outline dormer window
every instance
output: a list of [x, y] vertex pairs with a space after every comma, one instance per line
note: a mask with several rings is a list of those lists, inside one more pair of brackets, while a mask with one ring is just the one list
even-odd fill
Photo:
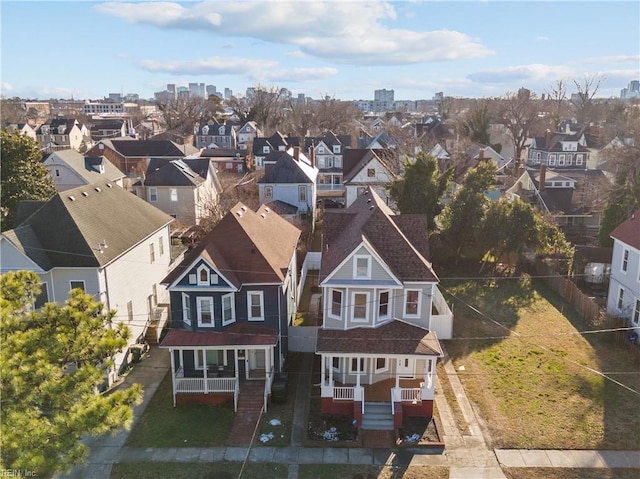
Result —
[[340, 145], [333, 145], [333, 153], [335, 154], [339, 154], [341, 150], [341, 149]]
[[200, 286], [209, 286], [211, 283], [210, 273], [209, 268], [204, 265], [202, 265], [198, 268], [197, 273], [197, 284]]
[[270, 150], [269, 146], [263, 146], [263, 153], [267, 153], [267, 155], [270, 151]]
[[204, 135], [208, 135], [209, 131], [209, 126], [205, 125], [206, 126], [203, 126], [202, 130], [202, 134]]
[[225, 133], [225, 128], [224, 126], [220, 126], [219, 131], [219, 135], [224, 135]]
[[371, 258], [368, 256], [354, 256], [354, 279], [370, 279], [371, 275]]

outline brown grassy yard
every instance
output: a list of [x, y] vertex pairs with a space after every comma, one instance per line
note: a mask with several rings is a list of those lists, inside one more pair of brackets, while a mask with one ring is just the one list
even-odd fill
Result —
[[[454, 304], [455, 323], [455, 339], [444, 342], [471, 400], [478, 405], [491, 433], [495, 447], [509, 448], [608, 449], [637, 449], [640, 445], [640, 417], [633, 413], [640, 397], [635, 391], [640, 391], [640, 363], [619, 344], [613, 333], [578, 334], [578, 331], [598, 329], [606, 325], [589, 325], [541, 283], [524, 279], [476, 280], [443, 284], [446, 298]], [[605, 372], [611, 381], [594, 371]], [[468, 305], [475, 307], [479, 312], [472, 310]]]

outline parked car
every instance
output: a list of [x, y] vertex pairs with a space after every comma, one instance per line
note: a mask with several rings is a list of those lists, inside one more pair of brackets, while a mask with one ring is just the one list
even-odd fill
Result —
[[329, 198], [326, 198], [318, 200], [318, 206], [322, 206], [326, 209], [339, 208], [344, 208], [345, 206], [343, 200], [336, 200]]

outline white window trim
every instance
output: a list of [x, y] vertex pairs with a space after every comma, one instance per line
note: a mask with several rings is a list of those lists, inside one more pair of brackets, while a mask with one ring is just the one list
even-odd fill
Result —
[[[158, 201], [158, 197], [157, 188], [155, 187], [149, 187], [148, 194], [148, 201], [154, 203]], [[155, 200], [151, 198], [155, 196]]]
[[[236, 321], [235, 308], [234, 293], [230, 293], [222, 296], [221, 310], [222, 312], [222, 326], [226, 326], [235, 322]], [[225, 299], [230, 299], [231, 309], [231, 320], [225, 320], [224, 315], [224, 311], [225, 311], [224, 307]]]
[[[367, 255], [355, 255], [353, 259], [353, 279], [371, 279], [371, 257]], [[367, 262], [367, 270], [365, 275], [363, 276], [358, 275], [358, 260], [365, 259]]]
[[[374, 370], [376, 374], [388, 371], [389, 367], [389, 362], [388, 358], [375, 358], [374, 361]], [[377, 367], [377, 363], [378, 359], [383, 359], [384, 361], [384, 365], [381, 369]]]
[[187, 316], [191, 316], [191, 313], [190, 298], [188, 294], [182, 293], [182, 318], [184, 323], [190, 326], [192, 324], [191, 322], [191, 318]]
[[[264, 316], [265, 312], [264, 311], [264, 296], [263, 291], [247, 291], [247, 315], [248, 321], [264, 321], [265, 317]], [[257, 317], [251, 316], [252, 313], [251, 308], [251, 298], [256, 295], [258, 295], [260, 299], [261, 316]]]
[[[200, 265], [197, 270], [196, 275], [196, 279], [198, 287], [199, 286], [209, 286], [210, 284], [210, 273], [209, 268], [205, 265]], [[200, 279], [201, 271], [205, 270], [207, 274], [206, 275], [206, 281], [203, 281]]]
[[[352, 292], [351, 297], [351, 321], [357, 323], [365, 323], [369, 322], [370, 310], [370, 292]], [[355, 310], [356, 306], [355, 299], [356, 295], [365, 295], [365, 318], [363, 319], [360, 318], [356, 319], [355, 316]]]
[[[624, 248], [622, 252], [621, 271], [622, 273], [626, 274], [628, 270], [630, 251], [629, 249]], [[625, 254], [626, 256], [626, 261], [625, 258]]]
[[82, 288], [86, 293], [86, 284], [84, 280], [70, 280], [69, 283], [69, 291], [70, 291], [75, 288], [72, 285], [72, 283], [82, 283]]
[[177, 202], [178, 200], [178, 192], [177, 188], [170, 188], [170, 201], [173, 202]]
[[[366, 370], [366, 358], [360, 357], [351, 357], [353, 358], [349, 358], [349, 374], [364, 374]], [[353, 361], [357, 359], [357, 365], [362, 369], [360, 370], [354, 370], [353, 367]]]
[[265, 198], [272, 198], [273, 196], [273, 187], [271, 186], [265, 186]]
[[159, 251], [159, 255], [162, 257], [164, 254], [164, 243], [163, 238], [161, 235], [158, 239]]
[[[378, 293], [377, 309], [378, 317], [379, 320], [385, 320], [390, 319], [391, 315], [391, 299], [392, 295], [390, 290], [379, 290]], [[388, 294], [387, 303], [387, 314], [384, 316], [380, 315], [380, 308], [381, 304], [380, 300], [383, 293], [387, 293]]]
[[156, 260], [155, 254], [155, 250], [154, 243], [153, 242], [149, 244], [150, 263], [154, 263]]
[[631, 320], [632, 324], [637, 325], [640, 323], [640, 298], [635, 298], [635, 305], [634, 310], [632, 314]]
[[[422, 291], [418, 289], [408, 289], [404, 291], [403, 310], [403, 317], [408, 318], [420, 318], [421, 308]], [[408, 293], [414, 291], [418, 293], [417, 306], [417, 314], [407, 314], [407, 308], [408, 303], [407, 301], [408, 297]]]
[[[340, 371], [341, 369], [342, 358], [338, 357], [333, 357], [331, 363], [331, 367], [333, 370], [334, 371]], [[337, 358], [338, 362], [338, 366], [336, 367], [334, 366], [334, 362]]]
[[[213, 297], [207, 297], [198, 296], [196, 299], [197, 321], [199, 327], [215, 327], [214, 306]], [[211, 315], [211, 323], [203, 323], [202, 320], [202, 304], [201, 304], [204, 299], [210, 301], [210, 309], [209, 311]]]
[[[330, 318], [337, 319], [342, 319], [342, 314], [344, 303], [344, 292], [340, 290], [334, 289], [330, 289], [328, 311], [327, 313]], [[333, 314], [333, 296], [334, 292], [340, 294], [340, 315], [338, 316]]]
[[298, 188], [298, 194], [299, 202], [307, 202], [308, 200], [307, 187], [301, 184]]
[[624, 296], [625, 290], [623, 287], [619, 287], [618, 295], [617, 296], [616, 301], [616, 305], [619, 312], [622, 312], [624, 308]]

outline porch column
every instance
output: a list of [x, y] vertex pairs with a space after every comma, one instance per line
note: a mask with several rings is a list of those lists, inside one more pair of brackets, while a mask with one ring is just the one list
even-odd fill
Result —
[[235, 348], [234, 351], [234, 359], [235, 367], [234, 372], [235, 370], [235, 375], [236, 383], [239, 379], [239, 374], [238, 351], [239, 351], [238, 348]]
[[[356, 387], [359, 388], [360, 386], [360, 379], [361, 373], [359, 367], [360, 369], [360, 358], [358, 357], [356, 357], [357, 362], [356, 383]], [[351, 362], [353, 359], [354, 358], [351, 358]]]
[[173, 403], [174, 409], [176, 406], [176, 378], [175, 361], [173, 351], [173, 349], [169, 349], [171, 363], [172, 381]]
[[265, 356], [265, 379], [269, 379], [269, 375], [270, 377], [272, 373], [272, 367], [271, 354], [269, 354], [269, 348], [265, 348], [264, 352]]
[[204, 388], [204, 393], [208, 395], [208, 368], [206, 354], [206, 350], [204, 349], [200, 351], [202, 351], [203, 367]]
[[395, 378], [395, 387], [396, 389], [399, 388], [399, 377], [398, 368], [399, 360], [398, 358], [394, 358], [395, 366], [395, 372], [394, 370]]
[[333, 373], [333, 365], [332, 367], [333, 361], [333, 356], [330, 355], [328, 358], [329, 366], [328, 365], [329, 373], [329, 382], [328, 386], [332, 387], [334, 386]]

